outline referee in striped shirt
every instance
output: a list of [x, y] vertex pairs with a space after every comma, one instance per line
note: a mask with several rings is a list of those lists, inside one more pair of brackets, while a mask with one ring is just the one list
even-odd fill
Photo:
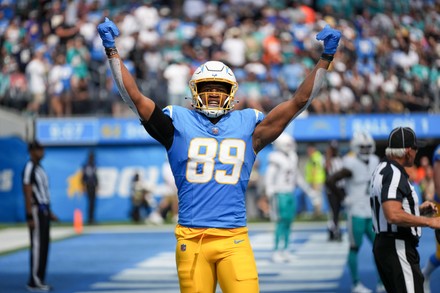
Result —
[[48, 184], [48, 176], [40, 164], [40, 162], [44, 155], [44, 148], [39, 142], [35, 141], [28, 144], [28, 150], [30, 155], [30, 159], [26, 164], [23, 171], [23, 189], [25, 200], [26, 218], [30, 233], [30, 274], [27, 289], [34, 292], [41, 292], [50, 291], [51, 287], [45, 283], [46, 270], [50, 239], [50, 224], [51, 220], [58, 221], [57, 217], [53, 214], [50, 208], [50, 198]]
[[392, 130], [388, 139], [388, 146], [385, 152], [386, 158], [378, 165], [373, 174], [371, 182], [370, 198], [373, 220], [373, 228], [377, 235], [374, 242], [373, 251], [379, 274], [388, 293], [423, 293], [423, 283], [424, 279], [420, 267], [420, 258], [417, 249], [422, 227], [440, 228], [440, 217], [428, 217], [437, 211], [436, 205], [427, 201], [419, 205], [418, 196], [410, 182], [409, 177], [404, 168], [413, 166], [418, 147], [416, 135], [410, 127], [399, 127]]

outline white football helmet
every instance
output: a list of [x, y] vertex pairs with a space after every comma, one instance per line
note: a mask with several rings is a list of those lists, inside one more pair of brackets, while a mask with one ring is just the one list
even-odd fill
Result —
[[375, 142], [371, 135], [368, 132], [362, 131], [358, 132], [355, 132], [350, 142], [350, 146], [352, 151], [359, 157], [363, 160], [366, 161], [368, 160], [369, 156], [375, 152]]
[[[192, 76], [191, 80], [189, 81], [189, 85], [192, 95], [192, 105], [196, 111], [200, 112], [210, 118], [217, 118], [227, 113], [234, 108], [235, 103], [234, 96], [238, 88], [235, 76], [231, 69], [223, 63], [218, 61], [208, 61], [197, 68]], [[205, 82], [212, 83], [221, 83], [227, 85], [228, 90], [228, 94], [209, 92], [199, 93], [200, 85]], [[219, 104], [214, 106], [208, 104], [209, 96], [214, 94], [220, 96]]]
[[285, 153], [295, 152], [296, 150], [296, 143], [294, 139], [291, 135], [284, 133], [283, 133], [273, 142], [273, 146], [275, 150], [281, 151]]

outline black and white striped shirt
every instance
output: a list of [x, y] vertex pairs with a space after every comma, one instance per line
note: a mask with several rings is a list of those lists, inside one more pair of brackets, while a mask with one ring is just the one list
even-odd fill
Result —
[[414, 188], [409, 181], [409, 177], [404, 168], [394, 161], [385, 159], [378, 165], [373, 174], [370, 189], [370, 202], [372, 211], [373, 223], [373, 228], [376, 233], [386, 233], [394, 235], [398, 238], [419, 238], [421, 235], [421, 227], [402, 227], [395, 224], [389, 224], [386, 219], [383, 212], [382, 203], [389, 200], [396, 200], [402, 202], [402, 206], [405, 212], [419, 217], [419, 205], [418, 196]]
[[40, 165], [35, 163], [31, 161], [28, 161], [25, 166], [23, 173], [23, 184], [26, 185], [31, 184], [32, 188], [33, 204], [49, 204], [50, 202], [49, 188], [48, 183], [48, 179], [47, 175], [44, 170]]

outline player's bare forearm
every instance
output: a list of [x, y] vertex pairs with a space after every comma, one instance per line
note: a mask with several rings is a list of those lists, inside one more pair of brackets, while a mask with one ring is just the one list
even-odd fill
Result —
[[310, 105], [311, 101], [318, 93], [322, 85], [324, 79], [325, 73], [331, 62], [324, 60], [320, 60], [312, 71], [305, 79], [294, 94], [291, 99], [281, 103], [273, 109], [272, 109], [261, 123], [255, 130], [254, 135], [254, 149], [257, 153], [259, 151], [272, 142], [282, 133], [289, 123]]
[[295, 92], [290, 100], [294, 105], [290, 107], [291, 111], [295, 111], [294, 115], [303, 108], [307, 103], [311, 97], [313, 98], [320, 89], [322, 85], [317, 83], [322, 83], [322, 80], [318, 80], [322, 77], [319, 75], [320, 69], [328, 70], [329, 66], [330, 66], [330, 62], [325, 60], [320, 59], [313, 70], [305, 79], [300, 85], [296, 92]]
[[[140, 91], [134, 79], [125, 66], [123, 62], [120, 58], [118, 54], [114, 54], [109, 60], [114, 80], [116, 83], [121, 82], [118, 86], [119, 91], [125, 102], [128, 97], [130, 99], [135, 107], [140, 118], [144, 121], [148, 121], [154, 109], [154, 102], [150, 99], [143, 95]], [[130, 106], [130, 103], [126, 103]]]

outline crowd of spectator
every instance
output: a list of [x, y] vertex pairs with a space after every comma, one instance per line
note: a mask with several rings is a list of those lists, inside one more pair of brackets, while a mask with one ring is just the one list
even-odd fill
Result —
[[232, 68], [239, 82], [239, 88], [236, 97], [239, 101], [236, 107], [252, 107], [266, 112], [294, 92], [322, 53], [321, 45], [314, 37], [327, 23], [343, 32], [343, 37], [325, 86], [308, 110], [316, 114], [440, 112], [440, 2], [435, 0], [386, 1], [382, 0], [347, 0], [343, 1], [321, 0], [252, 0], [205, 0], [156, 1], [86, 0], [25, 1], [19, 0], [1, 0], [0, 6], [0, 105], [31, 115], [64, 117], [83, 115], [123, 116], [131, 114], [122, 104], [109, 72], [105, 54], [95, 27], [107, 17], [114, 21], [122, 33], [115, 43], [129, 70], [134, 74], [143, 93], [152, 98], [162, 107], [172, 103], [189, 107], [189, 90], [187, 84], [195, 68], [208, 59], [221, 60]]

